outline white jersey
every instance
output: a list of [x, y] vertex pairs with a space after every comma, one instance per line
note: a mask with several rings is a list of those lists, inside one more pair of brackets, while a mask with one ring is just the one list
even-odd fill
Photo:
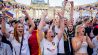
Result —
[[[30, 55], [29, 47], [28, 44], [28, 40], [30, 35], [27, 31], [24, 35], [23, 43], [21, 51], [21, 55]], [[13, 47], [13, 55], [19, 55], [20, 51], [20, 49], [21, 43], [20, 43], [15, 39], [16, 38], [12, 36], [14, 35], [10, 35], [9, 40], [11, 43]], [[22, 40], [22, 37], [19, 37], [20, 40]]]
[[65, 53], [64, 50], [64, 38], [63, 36], [59, 42], [58, 51], [59, 49], [58, 53]]
[[41, 43], [43, 44], [41, 45], [42, 53], [44, 55], [57, 55], [57, 47], [59, 40], [57, 36], [52, 40], [54, 41], [51, 42], [46, 39], [44, 37]]
[[[64, 53], [64, 38], [63, 36], [59, 42], [58, 47], [58, 53]], [[55, 27], [55, 31], [57, 34], [60, 30], [56, 25]]]

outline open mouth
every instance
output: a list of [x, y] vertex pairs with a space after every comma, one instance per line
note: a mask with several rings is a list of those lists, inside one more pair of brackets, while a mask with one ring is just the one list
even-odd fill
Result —
[[50, 36], [53, 38], [55, 36]]
[[23, 31], [18, 31], [21, 33], [23, 33]]

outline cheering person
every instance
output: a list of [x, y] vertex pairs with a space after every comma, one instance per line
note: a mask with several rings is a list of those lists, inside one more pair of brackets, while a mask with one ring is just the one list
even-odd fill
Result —
[[83, 26], [81, 25], [79, 25], [76, 27], [75, 36], [72, 40], [72, 46], [74, 50], [74, 54], [77, 55], [88, 55], [87, 50], [87, 46], [90, 46], [92, 49], [94, 46], [89, 37], [88, 36], [84, 36], [84, 31], [85, 31]]
[[51, 25], [49, 29], [45, 31], [43, 36], [42, 37], [43, 32], [42, 34], [42, 29], [44, 25], [44, 19], [41, 20], [38, 28], [40, 32], [39, 36], [41, 36], [40, 41], [41, 39], [41, 43], [42, 55], [57, 55], [57, 50], [58, 52], [57, 46], [63, 34], [64, 30], [64, 21], [63, 16], [61, 11], [59, 14], [58, 12], [58, 14], [60, 18], [60, 30], [56, 36], [54, 36], [54, 31], [53, 33], [52, 26], [54, 25]]
[[15, 23], [14, 31], [14, 35], [9, 34], [6, 30], [5, 21], [6, 20], [3, 20], [2, 25], [2, 32], [6, 37], [7, 38], [8, 38], [11, 43], [13, 47], [13, 55], [30, 55], [30, 53], [28, 43], [29, 36], [32, 32], [34, 27], [35, 27], [34, 23], [27, 13], [28, 12], [24, 11], [23, 12], [26, 16], [27, 18], [28, 16], [29, 23], [31, 26], [28, 31], [24, 32], [24, 25], [22, 23], [18, 22], [17, 23], [16, 25]]

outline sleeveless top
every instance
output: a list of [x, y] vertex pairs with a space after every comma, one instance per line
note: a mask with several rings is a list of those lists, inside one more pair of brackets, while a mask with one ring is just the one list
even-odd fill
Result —
[[[76, 53], [87, 53], [87, 47], [88, 45], [86, 41], [83, 41], [80, 48]], [[81, 43], [79, 42], [76, 44], [79, 45]]]

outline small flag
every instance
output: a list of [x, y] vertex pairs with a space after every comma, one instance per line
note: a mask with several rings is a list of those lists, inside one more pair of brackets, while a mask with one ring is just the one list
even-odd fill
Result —
[[7, 16], [11, 18], [13, 18], [13, 14], [7, 11], [5, 12], [6, 16]]

